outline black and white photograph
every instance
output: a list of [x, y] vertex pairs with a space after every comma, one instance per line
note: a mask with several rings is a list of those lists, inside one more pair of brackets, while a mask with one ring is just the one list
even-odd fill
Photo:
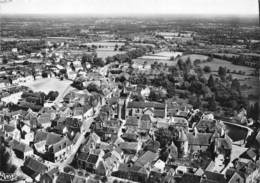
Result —
[[260, 0], [0, 0], [0, 183], [260, 183]]

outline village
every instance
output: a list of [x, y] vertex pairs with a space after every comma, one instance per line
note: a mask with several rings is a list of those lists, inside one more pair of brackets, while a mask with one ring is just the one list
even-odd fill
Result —
[[195, 31], [154, 31], [142, 33], [133, 33], [129, 36], [89, 28], [88, 30], [83, 29], [79, 32], [85, 38], [60, 36], [34, 40], [26, 39], [5, 40], [1, 44], [3, 52], [1, 56], [0, 73], [0, 135], [1, 139], [0, 160], [1, 168], [0, 181], [12, 182], [69, 183], [96, 183], [100, 182], [119, 183], [139, 182], [144, 183], [252, 183], [260, 180], [259, 172], [260, 168], [259, 153], [260, 146], [258, 90], [249, 82], [258, 82], [258, 69], [259, 53], [250, 53], [250, 49], [242, 43], [235, 46], [229, 46], [223, 43], [225, 51], [231, 50], [235, 56], [221, 55], [216, 46], [206, 41], [204, 35]]

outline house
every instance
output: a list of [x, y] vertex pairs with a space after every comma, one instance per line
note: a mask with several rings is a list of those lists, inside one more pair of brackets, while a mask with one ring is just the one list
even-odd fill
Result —
[[152, 163], [154, 163], [158, 158], [158, 154], [156, 153], [154, 153], [150, 151], [146, 151], [143, 155], [140, 156], [134, 164], [134, 165], [147, 168], [151, 168]]
[[154, 102], [128, 102], [126, 108], [125, 114], [126, 116], [126, 120], [129, 117], [138, 117], [136, 118], [140, 119], [144, 112], [146, 108], [154, 109], [159, 110], [166, 110], [166, 104]]
[[183, 173], [185, 174], [180, 178], [180, 182], [178, 183], [189, 183], [187, 182], [196, 183], [201, 183], [201, 177], [197, 175], [187, 173]]
[[131, 129], [135, 131], [139, 130], [138, 129], [138, 118], [136, 117], [129, 117], [126, 121], [125, 125], [124, 125], [127, 129]]
[[152, 121], [150, 116], [146, 114], [144, 114], [140, 119], [138, 125], [139, 132], [148, 133], [149, 133], [150, 130], [152, 126]]
[[72, 147], [72, 142], [67, 138], [69, 137], [63, 137], [57, 134], [53, 133], [48, 133], [45, 146], [46, 146], [46, 151], [48, 155], [48, 158], [49, 160], [54, 162], [59, 161], [66, 157], [66, 155], [70, 152]]
[[102, 123], [102, 126], [105, 128], [113, 129], [114, 130], [118, 131], [118, 130], [121, 126], [121, 121], [116, 119], [109, 119], [111, 120], [107, 120]]
[[24, 144], [30, 145], [31, 141], [32, 143], [34, 139], [34, 133], [35, 132], [31, 131], [30, 125], [29, 127], [26, 123], [21, 129], [21, 142], [26, 143]]
[[73, 183], [73, 182], [75, 175], [69, 174], [62, 172], [58, 175], [56, 182], [57, 183]]
[[232, 148], [232, 141], [228, 135], [226, 133], [224, 138], [216, 138], [215, 141], [214, 148], [214, 152], [219, 155], [220, 154], [224, 155], [224, 157], [229, 159], [231, 154]]
[[45, 113], [41, 114], [37, 119], [39, 127], [40, 126], [46, 129], [46, 128], [51, 127], [52, 122], [51, 121], [51, 114], [49, 113]]
[[124, 179], [128, 179], [137, 182], [146, 182], [146, 181], [148, 178], [148, 173], [145, 169], [145, 168], [138, 166], [131, 166], [127, 164], [120, 164], [118, 169], [119, 170], [112, 173], [112, 176], [118, 177]]
[[127, 142], [138, 142], [138, 136], [135, 132], [131, 130], [127, 130], [127, 132], [121, 135], [121, 138]]
[[206, 170], [202, 176], [201, 181], [201, 183], [226, 183], [227, 183], [226, 178], [225, 180], [225, 175], [223, 174], [213, 172], [207, 171]]
[[36, 181], [40, 181], [40, 175], [46, 173], [44, 172], [48, 171], [48, 167], [42, 163], [30, 157], [28, 157], [25, 161], [23, 166], [21, 168], [23, 172], [29, 176], [34, 180]]
[[40, 130], [36, 131], [34, 138], [34, 146], [35, 150], [39, 153], [43, 153], [42, 154], [46, 152], [46, 141], [48, 136], [48, 132], [42, 131], [43, 130]]
[[83, 120], [84, 110], [84, 108], [82, 107], [76, 107], [73, 109], [73, 113], [72, 117], [78, 119], [79, 120]]
[[53, 128], [55, 129], [57, 133], [62, 134], [67, 134], [70, 139], [73, 139], [75, 135], [79, 132], [81, 133], [81, 129], [82, 123], [79, 119], [75, 118], [66, 118], [65, 120], [59, 121], [55, 127]]
[[143, 148], [143, 150], [146, 151], [150, 151], [156, 153], [158, 152], [160, 147], [160, 143], [157, 141], [151, 140], [153, 139], [149, 139], [144, 143]]
[[26, 159], [26, 157], [31, 157], [29, 156], [33, 155], [33, 149], [29, 146], [27, 144], [21, 143], [15, 140], [14, 139], [11, 143], [11, 147], [15, 153], [18, 158], [22, 159]]
[[6, 138], [10, 138], [15, 140], [20, 141], [21, 136], [20, 132], [16, 127], [6, 124], [5, 124], [3, 128], [5, 135]]
[[56, 177], [59, 172], [59, 169], [58, 168], [54, 168], [45, 173], [40, 177], [40, 183], [54, 183], [54, 181], [55, 175]]
[[119, 143], [119, 148], [120, 148], [127, 154], [136, 154], [141, 148], [141, 143], [139, 142], [121, 142], [123, 143]]
[[196, 134], [191, 133], [187, 133], [189, 149], [190, 152], [203, 151], [205, 152], [209, 147], [211, 143], [211, 139], [212, 135], [211, 133], [194, 133]]
[[242, 159], [252, 160], [254, 163], [257, 159], [257, 150], [252, 148], [250, 148], [241, 155], [240, 156], [239, 158]]
[[[120, 162], [121, 164], [123, 160], [122, 158], [123, 154], [121, 150], [118, 148], [114, 150], [113, 150], [110, 152], [106, 154], [105, 155], [103, 158], [104, 159], [103, 163], [104, 169], [106, 174], [104, 175], [110, 175], [113, 171], [117, 171], [120, 164]], [[96, 169], [99, 170], [99, 169], [100, 168]]]
[[227, 180], [227, 183], [244, 183], [245, 181], [245, 179], [240, 175], [236, 172], [234, 172], [230, 179]]
[[72, 116], [73, 115], [73, 111], [68, 107], [65, 108], [59, 112], [60, 117], [63, 118], [68, 118]]
[[101, 157], [105, 154], [104, 153], [103, 151], [99, 151], [98, 153], [88, 153], [90, 152], [86, 153], [84, 152], [79, 154], [77, 158], [77, 163], [78, 167], [82, 168], [83, 169], [88, 171], [93, 172], [98, 168], [99, 162], [101, 161]]

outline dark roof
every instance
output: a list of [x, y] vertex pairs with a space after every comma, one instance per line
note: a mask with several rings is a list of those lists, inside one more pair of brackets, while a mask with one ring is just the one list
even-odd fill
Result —
[[75, 118], [67, 118], [65, 121], [65, 126], [69, 127], [70, 128], [79, 128], [79, 130], [82, 125], [82, 122], [79, 120]]
[[251, 148], [249, 149], [240, 156], [240, 158], [242, 158], [254, 160], [255, 157], [257, 156], [256, 151], [257, 150]]
[[74, 179], [74, 175], [65, 173], [63, 172], [61, 172], [58, 177], [56, 181], [56, 183], [72, 183], [73, 179]]
[[137, 142], [123, 142], [119, 144], [119, 147], [123, 150], [137, 150], [138, 144]]
[[39, 174], [44, 172], [48, 170], [48, 167], [42, 163], [30, 157], [26, 159], [24, 163], [24, 166], [35, 172]]
[[199, 133], [195, 135], [194, 135], [191, 133], [187, 133], [188, 141], [189, 144], [192, 145], [206, 146], [210, 145], [210, 142], [212, 135], [211, 133]]
[[62, 139], [62, 136], [55, 133], [48, 133], [46, 141], [46, 144], [47, 146], [56, 144], [57, 143]]
[[142, 156], [141, 155], [135, 163], [135, 165], [141, 166], [145, 166], [147, 163], [151, 163], [157, 159], [158, 157], [159, 156], [155, 153], [150, 151], [146, 151], [148, 152], [145, 152]]
[[98, 156], [93, 154], [85, 153], [80, 153], [78, 157], [78, 160], [84, 161], [92, 164], [96, 164], [98, 159]]
[[208, 180], [218, 183], [226, 183], [227, 181], [225, 179], [224, 174], [217, 173], [208, 171], [205, 171], [203, 176], [205, 176], [206, 180]]
[[125, 126], [138, 126], [138, 121], [137, 117], [129, 117], [126, 121]]
[[215, 120], [202, 120], [196, 125], [196, 129], [197, 128], [199, 132], [203, 132], [207, 130], [212, 133], [214, 133], [217, 126], [217, 124]]
[[43, 113], [45, 114], [41, 114], [38, 118], [38, 123], [40, 124], [51, 123], [51, 114], [49, 113]]
[[6, 125], [8, 124], [4, 125], [4, 131], [8, 133], [9, 132], [13, 132], [15, 129], [15, 127], [10, 125]]
[[154, 117], [163, 118], [165, 117], [165, 110], [160, 110], [156, 109], [158, 110], [154, 110]]
[[42, 141], [47, 140], [48, 132], [44, 132], [44, 131], [39, 130], [35, 133], [34, 142], [36, 143]]
[[[142, 130], [149, 130], [151, 127], [151, 121], [152, 123], [150, 116], [148, 115], [143, 115], [140, 121], [139, 122], [139, 129]], [[142, 118], [145, 116], [145, 119]]]
[[63, 138], [58, 142], [53, 145], [53, 151], [54, 153], [58, 152], [67, 147], [71, 145], [72, 144], [70, 140], [66, 137]]
[[127, 141], [137, 141], [138, 136], [134, 133], [123, 133], [125, 134], [121, 135], [122, 138]]
[[218, 149], [219, 148], [220, 148], [228, 150], [232, 149], [232, 142], [231, 142], [226, 138], [217, 138], [216, 140], [215, 138], [215, 143]]
[[201, 177], [196, 175], [192, 174], [185, 173], [181, 178], [180, 182], [178, 183], [200, 183]]
[[12, 142], [12, 146], [11, 144], [13, 150], [19, 151], [22, 152], [26, 152], [34, 150], [29, 146], [27, 144], [21, 143], [15, 140], [13, 140]]
[[153, 102], [129, 102], [127, 106], [127, 108], [150, 108], [161, 109], [165, 109], [165, 104], [161, 103]]

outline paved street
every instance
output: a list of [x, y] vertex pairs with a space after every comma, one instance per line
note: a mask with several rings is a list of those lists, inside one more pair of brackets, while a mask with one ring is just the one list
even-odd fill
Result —
[[61, 163], [57, 163], [57, 165], [59, 168], [61, 170], [73, 161], [74, 157], [82, 143], [84, 142], [86, 133], [90, 131], [90, 127], [92, 123], [93, 122], [95, 117], [97, 117], [98, 114], [100, 110], [100, 108], [98, 108], [98, 109], [93, 117], [91, 117], [83, 121], [82, 132], [80, 135], [80, 136], [77, 141], [76, 144], [73, 145], [71, 152], [67, 156], [66, 160], [65, 160], [62, 162]]

